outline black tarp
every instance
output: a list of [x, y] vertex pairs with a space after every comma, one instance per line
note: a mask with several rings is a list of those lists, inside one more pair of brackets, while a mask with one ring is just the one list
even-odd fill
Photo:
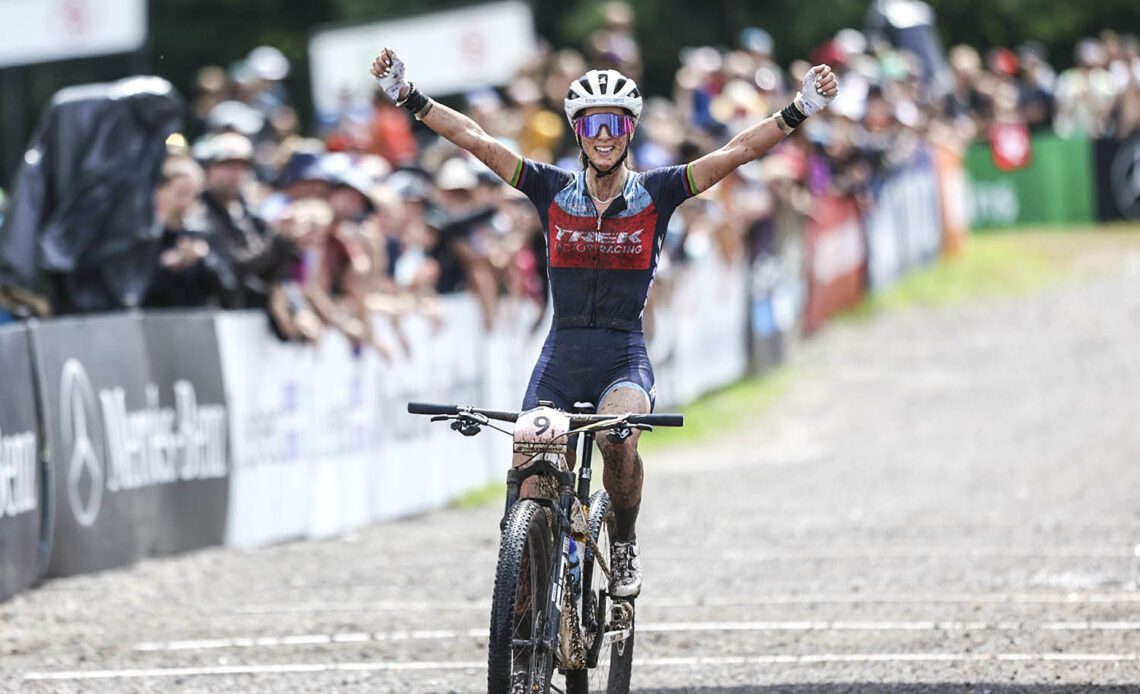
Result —
[[156, 77], [136, 77], [113, 83], [70, 87], [55, 94], [33, 137], [17, 177], [9, 212], [0, 231], [0, 284], [48, 292], [56, 313], [79, 313], [138, 306], [145, 291], [162, 229], [154, 223], [153, 193], [166, 152], [165, 139], [179, 127], [183, 104], [169, 82]]

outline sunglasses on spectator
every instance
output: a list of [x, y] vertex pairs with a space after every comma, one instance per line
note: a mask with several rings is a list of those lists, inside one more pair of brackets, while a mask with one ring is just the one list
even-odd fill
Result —
[[606, 127], [611, 137], [620, 137], [632, 133], [634, 126], [633, 118], [628, 115], [609, 113], [597, 113], [577, 118], [574, 122], [574, 131], [579, 137], [593, 138], [598, 137], [602, 127]]

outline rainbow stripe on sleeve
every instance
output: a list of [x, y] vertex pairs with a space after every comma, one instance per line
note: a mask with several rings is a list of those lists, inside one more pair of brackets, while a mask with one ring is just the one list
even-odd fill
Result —
[[520, 156], [510, 182], [511, 186], [517, 189], [520, 189], [525, 173], [524, 159]]
[[685, 166], [684, 175], [686, 191], [690, 197], [696, 195], [700, 192], [698, 189], [693, 171], [694, 163], [691, 162]]

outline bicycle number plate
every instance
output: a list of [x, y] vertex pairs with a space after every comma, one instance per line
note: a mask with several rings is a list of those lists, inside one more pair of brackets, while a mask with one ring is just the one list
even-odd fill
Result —
[[514, 430], [514, 452], [532, 454], [565, 447], [567, 443], [567, 433], [570, 428], [570, 416], [552, 408], [540, 407], [520, 415]]

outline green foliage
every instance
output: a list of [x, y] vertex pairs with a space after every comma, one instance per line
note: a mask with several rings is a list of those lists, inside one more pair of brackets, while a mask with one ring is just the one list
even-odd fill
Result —
[[1050, 60], [1058, 67], [1066, 67], [1072, 64], [1074, 43], [1084, 36], [1094, 36], [1107, 29], [1122, 33], [1140, 33], [1140, 4], [1132, 0], [1098, 0], [1094, 2], [1063, 2], [1059, 0], [927, 0], [935, 10], [941, 37], [947, 46], [963, 42], [981, 49], [1004, 46], [1011, 47], [1030, 39], [1040, 41], [1048, 48]]

